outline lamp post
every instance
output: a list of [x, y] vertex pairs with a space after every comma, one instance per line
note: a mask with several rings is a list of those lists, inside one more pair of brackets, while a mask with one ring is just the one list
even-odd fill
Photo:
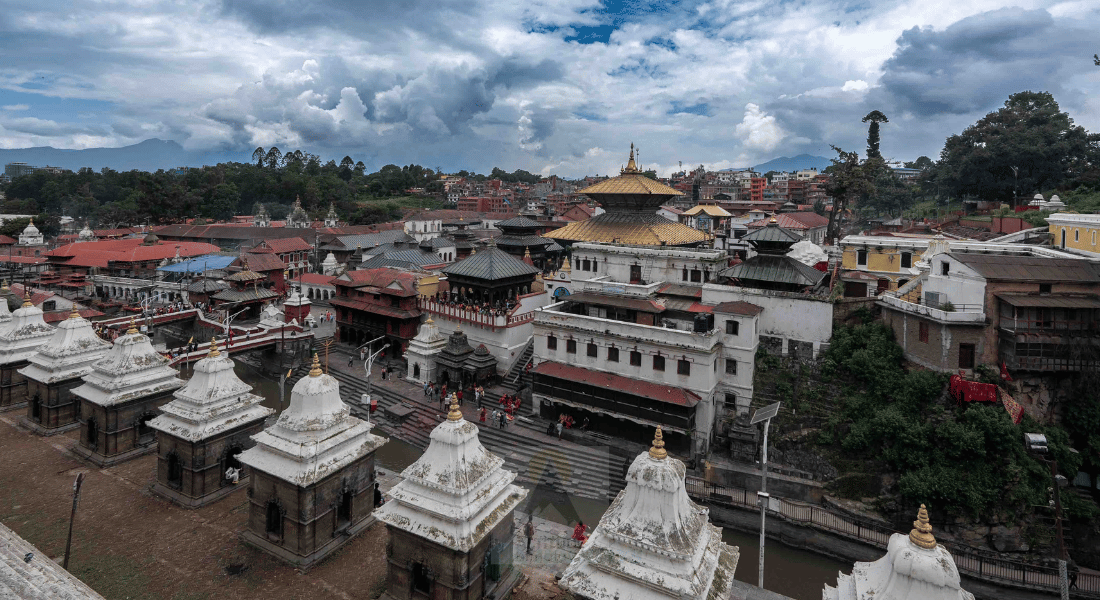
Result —
[[1013, 202], [1012, 206], [1015, 211], [1017, 203], [1018, 193], [1018, 170], [1019, 170], [1017, 166], [1012, 166], [1010, 167], [1014, 174]]
[[286, 381], [290, 378], [293, 372], [293, 368], [286, 370], [286, 373], [281, 375], [279, 380], [280, 402], [280, 407], [282, 407], [284, 402], [284, 390]]
[[1024, 433], [1025, 449], [1049, 465], [1051, 473], [1053, 501], [1054, 505], [1058, 548], [1059, 582], [1061, 600], [1069, 600], [1067, 560], [1067, 555], [1065, 547], [1062, 523], [1062, 513], [1060, 499], [1060, 488], [1069, 483], [1065, 477], [1058, 474], [1056, 458], [1046, 459], [1041, 457], [1049, 452], [1046, 436], [1042, 434]]
[[756, 410], [750, 420], [750, 424], [764, 423], [763, 430], [761, 471], [762, 475], [760, 492], [758, 492], [758, 500], [760, 504], [760, 530], [758, 576], [758, 586], [764, 589], [764, 559], [766, 511], [770, 496], [766, 493], [767, 485], [767, 441], [770, 422], [777, 414], [781, 406], [781, 401]]

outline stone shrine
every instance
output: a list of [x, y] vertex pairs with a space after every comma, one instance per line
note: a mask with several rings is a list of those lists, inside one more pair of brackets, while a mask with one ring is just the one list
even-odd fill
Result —
[[375, 469], [373, 452], [388, 440], [370, 433], [370, 424], [350, 415], [350, 407], [341, 400], [339, 384], [335, 378], [322, 372], [316, 353], [309, 374], [294, 385], [289, 406], [275, 424], [253, 436], [256, 445], [240, 454], [240, 462], [252, 469], [249, 491], [249, 513], [247, 530], [242, 533], [242, 540], [302, 569], [310, 567], [348, 542], [368, 525], [374, 506]]
[[149, 336], [139, 333], [133, 319], [125, 335], [119, 336], [105, 356], [93, 364], [92, 371], [83, 377], [84, 383], [71, 391], [80, 400], [81, 432], [79, 445], [73, 447], [73, 452], [99, 466], [109, 466], [154, 451], [157, 436], [148, 423], [157, 416], [159, 408], [171, 399], [171, 393], [185, 384], [176, 375], [168, 360], [153, 348]]
[[29, 365], [19, 371], [27, 380], [28, 414], [20, 421], [24, 426], [41, 435], [52, 435], [71, 430], [80, 426], [80, 400], [71, 391], [83, 383], [83, 376], [91, 372], [93, 364], [104, 356], [112, 347], [111, 343], [101, 339], [97, 336], [91, 323], [79, 315], [75, 307], [69, 318], [60, 323], [50, 339], [29, 357]]
[[284, 317], [286, 323], [297, 323], [305, 328], [305, 318], [310, 315], [312, 302], [305, 296], [301, 294], [299, 288], [295, 287], [289, 297], [284, 303], [283, 309]]
[[22, 408], [28, 405], [27, 382], [20, 370], [29, 364], [29, 359], [53, 334], [54, 328], [45, 323], [42, 310], [32, 304], [28, 291], [21, 308], [13, 311], [11, 321], [0, 326], [0, 412]]
[[410, 342], [406, 351], [407, 365], [407, 378], [418, 383], [436, 382], [436, 357], [447, 343], [447, 337], [442, 335], [430, 315], [421, 326], [418, 333]]
[[161, 407], [162, 414], [148, 424], [157, 431], [158, 453], [157, 480], [153, 487], [154, 492], [188, 508], [196, 508], [215, 501], [233, 492], [249, 478], [237, 456], [255, 444], [250, 437], [262, 429], [265, 419], [276, 411], [261, 405], [263, 398], [251, 392], [252, 388], [238, 378], [234, 371], [234, 361], [219, 352], [216, 342], [212, 340], [208, 356], [195, 363], [193, 375], [184, 387], [174, 392], [175, 399]]
[[667, 456], [660, 427], [658, 428], [651, 449], [639, 455], [628, 470], [626, 488], [620, 492], [580, 550], [562, 574], [559, 585], [579, 598], [594, 600], [673, 598], [677, 599], [722, 600], [729, 598], [739, 555], [738, 549], [723, 543], [721, 529], [708, 521], [709, 510], [692, 502], [685, 489], [685, 463]]
[[403, 480], [390, 490], [391, 499], [376, 511], [377, 518], [386, 524], [389, 533], [387, 586], [383, 598], [398, 600], [429, 598], [436, 600], [465, 600], [507, 597], [521, 575], [512, 565], [515, 507], [527, 496], [527, 491], [513, 484], [516, 474], [503, 469], [503, 459], [488, 452], [479, 442], [477, 426], [465, 420], [457, 405], [452, 405], [447, 419], [432, 431], [429, 447], [422, 456], [402, 473]]
[[851, 575], [838, 574], [837, 587], [824, 586], [822, 600], [856, 600], [873, 597], [878, 600], [974, 600], [974, 594], [961, 589], [960, 576], [951, 554], [942, 546], [938, 545], [932, 533], [926, 508], [922, 503], [912, 531], [907, 535], [895, 533], [890, 538], [886, 555], [875, 562], [856, 562]]

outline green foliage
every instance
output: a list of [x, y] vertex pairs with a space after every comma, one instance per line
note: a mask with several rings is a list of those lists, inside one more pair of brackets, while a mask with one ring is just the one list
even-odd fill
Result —
[[837, 146], [832, 147], [838, 156], [832, 159], [832, 164], [826, 170], [831, 176], [825, 187], [826, 194], [834, 198], [833, 210], [830, 214], [826, 235], [827, 240], [836, 237], [839, 224], [838, 215], [843, 214], [852, 200], [873, 195], [875, 191], [875, 180], [884, 165], [880, 159], [861, 161], [857, 153], [845, 151]]
[[880, 142], [879, 123], [888, 122], [886, 115], [878, 110], [874, 110], [862, 119], [863, 122], [870, 122], [868, 134], [868, 144], [867, 153], [868, 159], [881, 159], [880, 146]]

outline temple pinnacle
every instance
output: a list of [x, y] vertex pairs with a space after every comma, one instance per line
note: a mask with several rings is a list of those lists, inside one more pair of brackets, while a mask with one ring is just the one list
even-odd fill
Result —
[[135, 318], [131, 317], [129, 327], [126, 333], [128, 335], [137, 334], [138, 330], [135, 322]]
[[221, 354], [217, 345], [216, 339], [213, 337], [211, 338], [210, 349], [208, 355], [209, 358], [215, 358], [220, 356]]
[[312, 365], [308, 375], [311, 377], [318, 377], [322, 375], [322, 370], [320, 366], [319, 357], [317, 353], [314, 353]]
[[661, 427], [658, 426], [655, 433], [655, 437], [653, 441], [653, 444], [649, 451], [650, 458], [661, 460], [667, 458], [667, 452], [664, 448], [665, 444], [663, 441], [663, 435]]
[[925, 505], [921, 503], [918, 515], [917, 520], [913, 522], [914, 529], [910, 532], [909, 537], [910, 541], [916, 546], [927, 549], [936, 549], [937, 543], [931, 532], [933, 527], [929, 524], [928, 514]]
[[456, 400], [456, 402], [452, 404], [448, 413], [448, 421], [457, 421], [463, 419], [463, 415]]

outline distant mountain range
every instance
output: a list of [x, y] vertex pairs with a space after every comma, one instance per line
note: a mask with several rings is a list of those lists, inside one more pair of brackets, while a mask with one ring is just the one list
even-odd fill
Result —
[[189, 152], [175, 141], [155, 139], [148, 139], [137, 144], [116, 148], [92, 148], [79, 150], [61, 149], [50, 147], [39, 147], [19, 149], [0, 149], [0, 165], [12, 162], [24, 162], [37, 167], [51, 166], [60, 167], [76, 171], [83, 167], [89, 167], [97, 171], [105, 167], [120, 171], [138, 170], [154, 172], [160, 169], [166, 170], [184, 166], [198, 166], [231, 160], [250, 160], [246, 157], [230, 155], [221, 156], [204, 153]]
[[770, 171], [791, 172], [804, 169], [817, 168], [818, 171], [822, 171], [827, 167], [831, 165], [831, 160], [825, 157], [805, 154], [801, 154], [793, 157], [780, 157], [755, 166], [753, 170], [758, 173], [766, 173]]

